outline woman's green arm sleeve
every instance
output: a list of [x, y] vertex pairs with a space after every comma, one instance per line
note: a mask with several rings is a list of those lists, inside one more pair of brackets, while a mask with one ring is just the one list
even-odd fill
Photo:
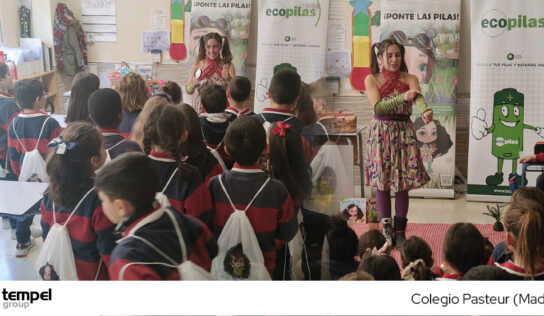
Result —
[[403, 94], [398, 94], [395, 96], [387, 100], [381, 100], [377, 102], [374, 106], [374, 110], [375, 114], [380, 115], [391, 113], [391, 112], [404, 103], [404, 98]]
[[429, 109], [429, 108], [424, 98], [421, 94], [418, 94], [414, 100], [413, 104], [417, 107], [421, 114], [422, 114]]

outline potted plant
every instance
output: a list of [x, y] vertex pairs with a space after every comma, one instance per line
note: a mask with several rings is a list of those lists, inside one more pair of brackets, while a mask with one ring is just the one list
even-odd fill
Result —
[[491, 217], [495, 219], [496, 221], [493, 226], [494, 231], [504, 231], [504, 229], [503, 225], [501, 221], [502, 215], [502, 211], [499, 205], [497, 203], [496, 207], [488, 205], [487, 206], [488, 212], [481, 213], [483, 214]]

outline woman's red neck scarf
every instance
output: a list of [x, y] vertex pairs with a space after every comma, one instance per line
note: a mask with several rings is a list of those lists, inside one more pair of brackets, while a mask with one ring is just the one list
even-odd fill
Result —
[[220, 58], [213, 59], [213, 60], [206, 56], [205, 60], [207, 65], [202, 72], [201, 77], [200, 75], [200, 80], [207, 79], [211, 78], [215, 72], [221, 79], [224, 79], [221, 72], [222, 72], [221, 62]]
[[389, 72], [384, 67], [382, 70], [382, 74], [386, 81], [379, 89], [380, 95], [382, 98], [390, 93], [395, 89], [396, 89], [398, 93], [403, 93], [409, 90], [409, 85], [401, 81], [400, 82], [400, 78], [401, 72], [398, 70], [393, 72]]

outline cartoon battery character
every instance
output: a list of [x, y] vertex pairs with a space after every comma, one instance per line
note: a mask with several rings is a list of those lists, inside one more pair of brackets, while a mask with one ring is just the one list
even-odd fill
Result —
[[478, 140], [492, 133], [492, 155], [498, 159], [498, 165], [497, 172], [493, 175], [487, 176], [486, 181], [487, 185], [496, 186], [502, 183], [504, 179], [502, 170], [504, 160], [512, 160], [512, 170], [509, 176], [509, 180], [515, 176], [517, 184], [521, 186], [521, 178], [517, 174], [517, 160], [520, 156], [520, 152], [523, 151], [523, 135], [524, 129], [529, 129], [535, 131], [542, 137], [544, 137], [544, 129], [524, 124], [524, 95], [513, 88], [507, 88], [500, 91], [495, 92], [494, 96], [493, 119], [492, 125], [488, 127], [485, 121], [486, 112], [482, 108], [477, 112], [477, 116], [472, 117], [471, 131], [473, 136]]

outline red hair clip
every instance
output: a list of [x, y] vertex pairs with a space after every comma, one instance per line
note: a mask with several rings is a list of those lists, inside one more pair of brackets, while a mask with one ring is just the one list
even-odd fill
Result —
[[274, 128], [272, 131], [272, 132], [274, 135], [278, 135], [278, 133], [280, 137], [284, 137], [285, 135], [285, 130], [290, 128], [291, 126], [290, 124], [281, 122], [278, 122], [277, 125], [279, 127]]

